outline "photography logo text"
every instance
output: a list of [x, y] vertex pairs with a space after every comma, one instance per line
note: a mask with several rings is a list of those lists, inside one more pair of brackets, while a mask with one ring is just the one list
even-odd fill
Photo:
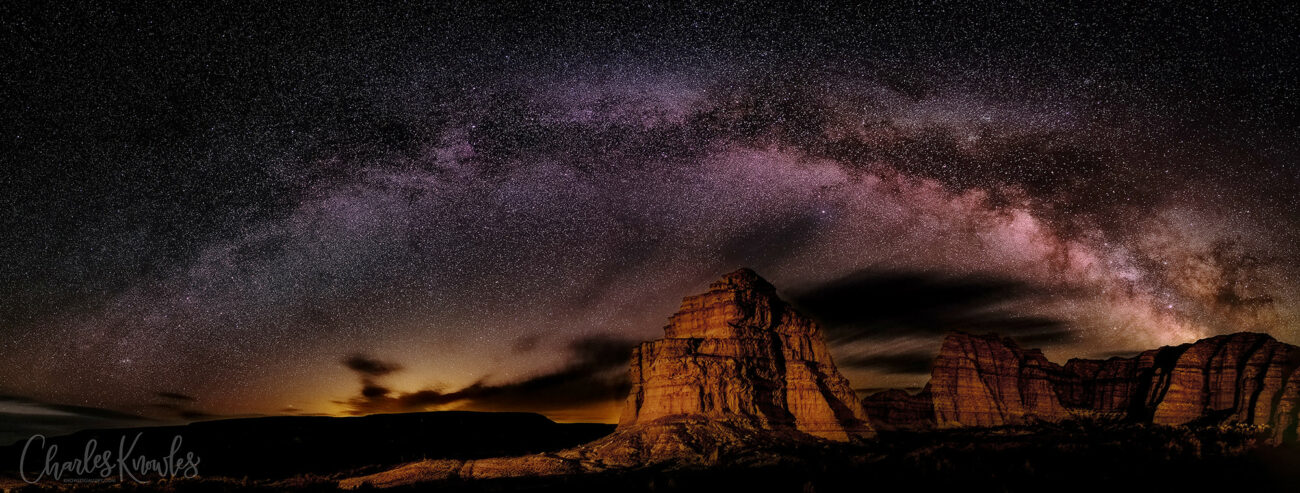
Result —
[[152, 457], [136, 451], [144, 433], [140, 432], [130, 439], [124, 435], [118, 441], [116, 449], [102, 447], [96, 438], [88, 440], [77, 456], [61, 456], [60, 444], [51, 443], [42, 435], [35, 435], [28, 439], [22, 450], [19, 467], [21, 477], [26, 483], [33, 484], [45, 480], [68, 482], [122, 482], [131, 481], [142, 483], [157, 479], [184, 478], [197, 477], [200, 460], [193, 452], [185, 452], [182, 448], [183, 439], [179, 434], [172, 439], [166, 455]]

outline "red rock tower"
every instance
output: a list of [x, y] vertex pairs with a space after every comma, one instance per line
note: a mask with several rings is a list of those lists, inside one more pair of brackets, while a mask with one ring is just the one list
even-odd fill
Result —
[[633, 351], [630, 373], [632, 387], [620, 421], [620, 431], [638, 424], [701, 417], [757, 429], [794, 430], [834, 440], [873, 434], [864, 411], [847, 380], [838, 372], [829, 354], [819, 327], [779, 298], [774, 287], [750, 269], [740, 269], [712, 283], [706, 293], [684, 298], [680, 310], [670, 318], [663, 339], [643, 343]]

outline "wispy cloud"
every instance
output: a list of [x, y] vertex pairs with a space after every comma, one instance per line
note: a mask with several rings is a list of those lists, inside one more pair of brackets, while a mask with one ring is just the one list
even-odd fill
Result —
[[70, 433], [84, 429], [141, 425], [155, 421], [147, 417], [105, 408], [44, 402], [24, 396], [0, 394], [0, 445], [6, 444], [25, 439], [35, 434], [54, 436]]
[[417, 411], [453, 404], [468, 408], [502, 410], [568, 410], [597, 402], [621, 399], [628, 390], [625, 371], [634, 341], [605, 335], [578, 338], [570, 342], [568, 362], [556, 370], [510, 382], [495, 384], [480, 381], [455, 391], [446, 391], [429, 389], [410, 392], [399, 392], [377, 382], [376, 377], [399, 371], [401, 365], [362, 355], [355, 355], [344, 360], [344, 365], [359, 374], [362, 385], [359, 395], [338, 403], [346, 406], [350, 414], [359, 415], [375, 413]]

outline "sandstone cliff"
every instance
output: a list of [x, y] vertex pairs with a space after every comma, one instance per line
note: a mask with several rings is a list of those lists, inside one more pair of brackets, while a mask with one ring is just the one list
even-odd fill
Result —
[[620, 421], [620, 430], [674, 416], [698, 416], [763, 429], [791, 429], [826, 438], [841, 440], [871, 432], [863, 409], [847, 380], [835, 368], [818, 326], [777, 297], [774, 287], [751, 270], [743, 269], [727, 275], [711, 285], [706, 293], [685, 298], [679, 311], [669, 319], [664, 339], [643, 343], [633, 351], [630, 374], [632, 387]]
[[1058, 420], [1069, 415], [1055, 393], [1053, 383], [1062, 378], [1062, 367], [1048, 361], [1039, 350], [1022, 350], [1013, 341], [992, 336], [975, 336], [959, 333], [947, 338], [935, 362], [930, 384], [936, 424], [940, 427], [1018, 424], [1033, 420]]
[[955, 333], [946, 338], [933, 369], [928, 388], [933, 420], [924, 420], [923, 403], [899, 398], [898, 394], [870, 396], [866, 402], [873, 421], [897, 428], [1017, 425], [1037, 420], [1057, 421], [1076, 416], [1101, 417], [1171, 425], [1193, 423], [1236, 423], [1269, 426], [1275, 440], [1295, 440], [1300, 400], [1300, 348], [1277, 341], [1267, 334], [1243, 333], [1213, 337], [1189, 344], [1146, 351], [1132, 358], [1113, 358], [1106, 360], [1072, 359], [1063, 367], [1047, 361], [1038, 350], [1021, 350], [1011, 339]]

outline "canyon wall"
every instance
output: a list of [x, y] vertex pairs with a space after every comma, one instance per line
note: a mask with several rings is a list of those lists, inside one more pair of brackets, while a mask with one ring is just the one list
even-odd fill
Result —
[[1300, 397], [1300, 348], [1280, 342], [1265, 334], [1246, 332], [1209, 338], [1188, 344], [1145, 351], [1134, 357], [1103, 360], [1072, 359], [1063, 366], [1047, 361], [1040, 351], [1020, 349], [1012, 340], [990, 335], [952, 334], [947, 337], [935, 361], [927, 389], [914, 397], [898, 391], [873, 395], [864, 400], [872, 422], [881, 427], [911, 429], [930, 427], [995, 426], [1062, 420], [1074, 417], [1114, 419], [1172, 425], [1195, 423], [1238, 423], [1269, 426], [1275, 440], [1295, 441]]

